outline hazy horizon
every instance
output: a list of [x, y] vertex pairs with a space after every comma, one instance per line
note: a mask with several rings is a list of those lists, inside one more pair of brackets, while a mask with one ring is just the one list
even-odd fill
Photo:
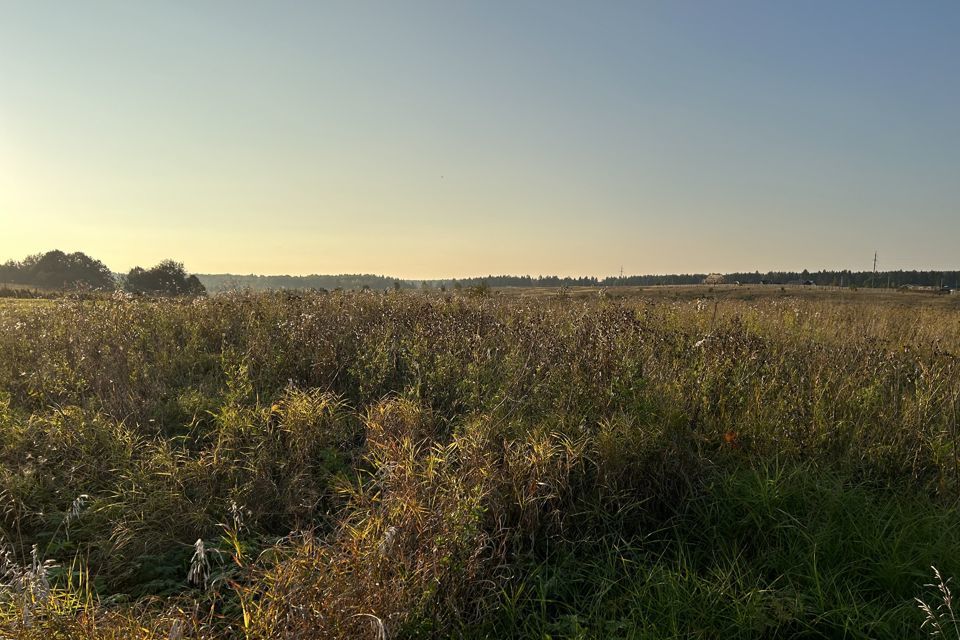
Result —
[[147, 3], [98, 2], [79, 5], [4, 1], [0, 53], [0, 260], [55, 249], [87, 252], [118, 272], [173, 257], [195, 273], [286, 275], [377, 273], [412, 281], [493, 274], [581, 276], [632, 274], [841, 269], [869, 270], [876, 250], [879, 270], [960, 268], [960, 4], [949, 2], [762, 3], [449, 4], [440, 2], [319, 4]]
[[[326, 272], [310, 271], [298, 273], [279, 272], [273, 273], [234, 271], [207, 272], [191, 269], [186, 271], [203, 276], [225, 277], [229, 276], [244, 277], [276, 278], [291, 277], [295, 278], [353, 276], [369, 276], [400, 279], [405, 282], [440, 281], [509, 277], [523, 277], [596, 278], [600, 280], [619, 277], [677, 276], [748, 273], [753, 274], [819, 272], [838, 272], [867, 273], [872, 271], [872, 262], [866, 266], [833, 266], [811, 265], [795, 268], [749, 268], [722, 271], [718, 270], [642, 272], [590, 273], [583, 272], [557, 273], [539, 271], [531, 272], [476, 272], [453, 276], [443, 274], [423, 277], [406, 277], [387, 272], [365, 271], [343, 272]], [[939, 268], [920, 265], [901, 267], [885, 267], [878, 261], [876, 270], [877, 274], [891, 272], [960, 272], [960, 266]], [[26, 255], [16, 256], [0, 256], [0, 265], [9, 260], [16, 262], [34, 255], [43, 255], [46, 249]], [[99, 261], [99, 257], [81, 249], [64, 250], [55, 246], [49, 251], [58, 250], [68, 254], [77, 251]], [[115, 269], [109, 264], [105, 264], [115, 276], [124, 276], [130, 269]], [[130, 266], [148, 268], [156, 265], [149, 262], [140, 261]], [[183, 261], [168, 256], [161, 260], [172, 259], [179, 263]]]

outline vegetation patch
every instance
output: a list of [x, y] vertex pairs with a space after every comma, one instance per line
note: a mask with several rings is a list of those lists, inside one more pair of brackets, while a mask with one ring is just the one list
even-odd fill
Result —
[[960, 573], [958, 421], [960, 414], [960, 318], [953, 308], [773, 297], [751, 300], [514, 296], [464, 289], [450, 293], [233, 294], [185, 299], [65, 299], [42, 304], [0, 303], [0, 634], [19, 638], [366, 637], [841, 637], [904, 638], [952, 628], [940, 581]]

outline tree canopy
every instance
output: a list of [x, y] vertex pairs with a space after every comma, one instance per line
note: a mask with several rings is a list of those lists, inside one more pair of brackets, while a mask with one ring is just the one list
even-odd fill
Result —
[[29, 285], [42, 288], [59, 289], [74, 289], [83, 288], [99, 290], [109, 290], [115, 288], [115, 282], [112, 274], [105, 264], [80, 252], [68, 253], [58, 250], [54, 250], [45, 253], [32, 255], [19, 262], [11, 260], [0, 266], [0, 282]]
[[138, 266], [130, 270], [125, 279], [124, 285], [127, 291], [143, 294], [176, 296], [181, 295], [202, 295], [206, 294], [206, 289], [195, 275], [188, 275], [182, 263], [167, 259], [149, 269], [144, 269]]

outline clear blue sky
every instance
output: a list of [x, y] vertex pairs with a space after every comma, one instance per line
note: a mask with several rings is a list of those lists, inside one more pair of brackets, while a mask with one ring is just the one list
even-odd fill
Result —
[[193, 271], [246, 273], [375, 272], [414, 278], [496, 273], [590, 274], [635, 273], [869, 267], [877, 249], [881, 268], [960, 268], [960, 2], [329, 2], [23, 2], [0, 3], [0, 261], [55, 247], [89, 252], [119, 271], [173, 256]]

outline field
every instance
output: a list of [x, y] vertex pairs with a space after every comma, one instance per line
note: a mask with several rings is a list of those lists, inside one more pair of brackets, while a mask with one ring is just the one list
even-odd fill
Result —
[[229, 294], [191, 300], [0, 301], [0, 638], [87, 638], [906, 638], [958, 634], [932, 566], [946, 579], [960, 574], [960, 305], [956, 296], [723, 286], [617, 290]]

